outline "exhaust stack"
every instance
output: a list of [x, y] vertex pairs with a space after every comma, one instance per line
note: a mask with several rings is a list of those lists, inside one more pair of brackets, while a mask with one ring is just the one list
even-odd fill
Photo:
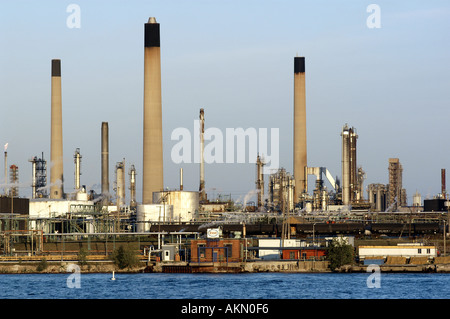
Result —
[[441, 190], [442, 198], [445, 199], [446, 199], [447, 195], [446, 194], [446, 171], [445, 169], [441, 169]]
[[59, 199], [63, 198], [63, 184], [64, 180], [63, 175], [63, 152], [62, 117], [62, 105], [61, 82], [61, 61], [58, 59], [53, 59], [51, 67], [51, 149], [50, 188], [50, 199]]
[[205, 186], [204, 169], [204, 110], [205, 109], [201, 108], [199, 117], [200, 121], [200, 175], [199, 198], [200, 202], [205, 202], [206, 200]]
[[265, 164], [264, 159], [261, 158], [259, 154], [258, 154], [256, 162], [257, 167], [256, 178], [256, 188], [258, 192], [257, 196], [257, 207], [259, 211], [264, 205], [264, 180], [263, 167]]
[[8, 180], [8, 176], [7, 159], [7, 147], [8, 143], [6, 143], [4, 149], [4, 173], [5, 183], [4, 194], [7, 195], [8, 195], [8, 186], [7, 188]]
[[153, 198], [153, 192], [163, 191], [163, 157], [162, 134], [162, 109], [161, 86], [161, 70], [160, 47], [160, 27], [155, 18], [149, 18], [149, 22], [144, 25], [144, 90], [143, 123], [143, 204], [152, 204]]
[[307, 192], [306, 186], [307, 184], [306, 178], [307, 156], [306, 120], [305, 70], [305, 57], [295, 57], [294, 60], [294, 140], [294, 147], [293, 151], [294, 155], [294, 176], [295, 182], [294, 199], [294, 203], [299, 202], [299, 198], [302, 194]]
[[180, 168], [180, 191], [183, 191], [183, 168]]
[[34, 157], [28, 161], [32, 163], [32, 185], [31, 183], [32, 189], [32, 199], [34, 199], [37, 197], [36, 188], [36, 167], [37, 157]]
[[130, 188], [129, 186], [130, 192], [130, 207], [136, 207], [137, 204], [136, 199], [136, 170], [134, 165], [131, 165], [130, 172], [129, 170], [130, 182]]
[[75, 178], [75, 189], [76, 191], [80, 191], [81, 187], [80, 183], [81, 169], [81, 159], [82, 157], [80, 153], [80, 149], [78, 148], [77, 148], [74, 154], [75, 174], [74, 172]]
[[109, 129], [108, 122], [102, 122], [101, 133], [101, 179], [102, 183], [101, 185], [103, 202], [103, 206], [108, 205], [110, 200], [109, 187]]

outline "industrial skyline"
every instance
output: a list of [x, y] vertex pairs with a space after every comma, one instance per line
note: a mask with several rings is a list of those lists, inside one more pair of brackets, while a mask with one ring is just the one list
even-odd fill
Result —
[[[280, 128], [280, 166], [293, 173], [293, 99], [294, 93], [293, 57], [299, 54], [306, 57], [306, 99], [308, 166], [324, 166], [335, 176], [341, 176], [341, 129], [346, 122], [358, 130], [358, 162], [368, 175], [364, 185], [389, 182], [388, 164], [389, 158], [399, 158], [403, 169], [403, 183], [410, 205], [416, 189], [425, 199], [440, 193], [441, 168], [447, 168], [450, 151], [446, 139], [450, 132], [444, 120], [449, 118], [449, 81], [446, 76], [450, 68], [446, 58], [450, 52], [448, 34], [450, 7], [437, 2], [391, 4], [380, 0], [382, 28], [370, 29], [366, 24], [368, 3], [351, 6], [329, 4], [324, 7], [298, 2], [277, 3], [268, 1], [256, 4], [194, 2], [191, 6], [180, 2], [175, 9], [157, 1], [147, 5], [133, 3], [125, 6], [114, 2], [100, 6], [79, 0], [81, 23], [80, 29], [67, 27], [66, 5], [45, 2], [37, 4], [28, 1], [26, 7], [2, 3], [1, 29], [7, 30], [0, 39], [5, 49], [1, 61], [3, 90], [0, 99], [4, 113], [1, 123], [1, 143], [8, 144], [8, 163], [19, 166], [20, 196], [31, 197], [31, 158], [42, 153], [50, 161], [50, 95], [49, 64], [52, 59], [61, 59], [62, 89], [62, 120], [64, 127], [64, 191], [73, 192], [73, 152], [79, 149], [83, 159], [81, 183], [101, 194], [101, 122], [109, 123], [109, 167], [125, 159], [125, 173], [134, 164], [137, 174], [136, 194], [138, 203], [142, 201], [142, 113], [144, 81], [142, 40], [144, 35], [142, 26], [149, 16], [155, 16], [161, 25], [161, 59], [164, 177], [164, 187], [179, 188], [179, 169], [183, 168], [185, 190], [197, 191], [199, 187], [199, 164], [176, 165], [170, 161], [170, 152], [174, 143], [169, 135], [176, 127], [190, 127], [202, 107], [207, 114], [206, 127]], [[210, 200], [220, 193], [242, 199], [255, 188], [255, 164], [207, 164], [205, 168], [206, 191]], [[25, 43], [37, 48], [31, 55], [24, 47]], [[114, 172], [108, 170], [112, 181]]]

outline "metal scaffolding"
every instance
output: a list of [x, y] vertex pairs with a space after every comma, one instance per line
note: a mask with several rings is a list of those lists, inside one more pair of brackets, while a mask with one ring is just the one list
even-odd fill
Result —
[[35, 156], [28, 161], [32, 163], [32, 198], [43, 198], [47, 197], [47, 191], [46, 187], [47, 183], [47, 164], [42, 152], [42, 156], [43, 157], [39, 158]]
[[396, 211], [400, 206], [406, 206], [406, 190], [402, 186], [402, 178], [403, 168], [398, 158], [389, 158], [389, 165], [388, 169], [389, 171], [388, 202], [388, 209], [392, 211]]
[[19, 195], [18, 185], [19, 181], [19, 170], [18, 166], [14, 165], [11, 165], [10, 168], [10, 184], [11, 182], [10, 195], [12, 197], [18, 197]]

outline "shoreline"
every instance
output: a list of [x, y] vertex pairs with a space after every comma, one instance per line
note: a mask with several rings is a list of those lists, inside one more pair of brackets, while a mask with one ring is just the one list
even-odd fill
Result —
[[[240, 263], [231, 267], [221, 266], [210, 266], [195, 267], [185, 263], [171, 263], [163, 262], [151, 264], [147, 264], [132, 268], [119, 269], [113, 262], [88, 262], [87, 264], [81, 265], [77, 262], [62, 261], [64, 262], [48, 262], [47, 268], [40, 270], [37, 269], [39, 262], [6, 262], [0, 263], [0, 275], [5, 274], [68, 274], [75, 271], [68, 269], [68, 266], [74, 264], [78, 266], [77, 271], [82, 274], [109, 273], [151, 273], [189, 273], [193, 274], [200, 273], [220, 274], [237, 273], [367, 273], [373, 271], [373, 266], [368, 270], [369, 265], [345, 265], [334, 271], [328, 268], [328, 263], [324, 261], [265, 261]], [[432, 264], [410, 265], [375, 265], [380, 273], [450, 273], [450, 264]]]

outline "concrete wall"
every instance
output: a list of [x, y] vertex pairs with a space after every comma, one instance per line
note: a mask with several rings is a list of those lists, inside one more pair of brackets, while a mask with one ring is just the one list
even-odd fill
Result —
[[245, 263], [244, 267], [244, 271], [249, 272], [329, 272], [329, 261], [265, 261], [263, 262], [251, 262]]

